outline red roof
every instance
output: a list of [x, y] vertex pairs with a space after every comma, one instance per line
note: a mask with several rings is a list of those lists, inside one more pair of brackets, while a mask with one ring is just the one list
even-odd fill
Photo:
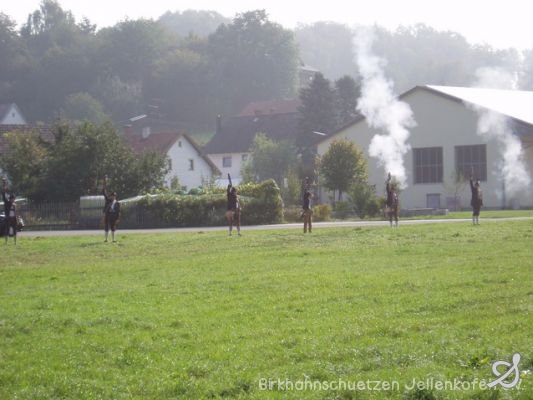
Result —
[[269, 115], [280, 114], [293, 113], [297, 113], [301, 102], [299, 98], [294, 98], [296, 99], [280, 100], [265, 101], [257, 102], [252, 102], [242, 109], [240, 113], [236, 116], [241, 117], [248, 116]]
[[174, 132], [170, 133], [158, 133], [150, 134], [146, 139], [139, 135], [130, 134], [125, 136], [125, 140], [136, 153], [142, 153], [146, 151], [155, 151], [162, 154], [166, 154], [182, 134], [178, 132]]
[[143, 138], [141, 135], [133, 134], [128, 134], [124, 136], [124, 139], [128, 145], [132, 148], [135, 153], [139, 154], [148, 151], [155, 151], [161, 154], [166, 155], [170, 149], [176, 142], [179, 138], [183, 138], [191, 144], [202, 158], [206, 161], [211, 168], [214, 174], [219, 174], [221, 173], [213, 162], [208, 157], [204, 155], [197, 143], [190, 137], [187, 134], [178, 132], [167, 132], [165, 133], [152, 133], [147, 138]]

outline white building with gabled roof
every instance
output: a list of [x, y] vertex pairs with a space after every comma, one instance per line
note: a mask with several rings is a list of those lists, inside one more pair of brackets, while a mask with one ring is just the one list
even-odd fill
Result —
[[9, 103], [7, 104], [0, 104], [0, 125], [26, 125], [27, 121], [18, 107], [15, 103]]
[[[533, 194], [528, 186], [509, 194], [501, 175], [502, 156], [500, 144], [497, 139], [477, 134], [479, 114], [475, 109], [491, 111], [506, 118], [507, 124], [522, 145], [525, 163], [529, 173], [533, 172], [533, 92], [459, 87], [435, 86], [427, 85], [415, 87], [401, 95], [400, 99], [411, 107], [417, 125], [410, 129], [409, 145], [411, 149], [404, 158], [407, 175], [407, 187], [400, 193], [401, 208], [468, 208], [470, 204], [470, 189], [468, 184], [460, 185], [454, 182], [458, 173], [468, 178], [473, 170], [475, 177], [480, 179], [484, 200], [484, 206], [488, 208], [502, 208], [533, 207]], [[357, 144], [367, 154], [370, 183], [376, 185], [377, 194], [383, 196], [387, 171], [375, 159], [368, 156], [368, 149], [373, 136], [379, 132], [369, 127], [364, 116], [356, 120], [320, 142], [317, 149], [319, 155], [324, 155], [333, 140], [346, 138]]]

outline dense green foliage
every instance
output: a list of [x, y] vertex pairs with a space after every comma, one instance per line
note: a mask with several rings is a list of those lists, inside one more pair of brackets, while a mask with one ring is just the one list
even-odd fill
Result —
[[[227, 202], [226, 193], [217, 189], [214, 193], [200, 193], [196, 195], [179, 195], [171, 193], [152, 196], [145, 196], [138, 201], [137, 206], [125, 209], [122, 220], [126, 225], [135, 223], [138, 218], [142, 218], [145, 227], [160, 226], [174, 227], [195, 226], [214, 226], [226, 224], [225, 215]], [[246, 225], [281, 223], [283, 218], [283, 205], [279, 188], [272, 179], [258, 184], [248, 183], [237, 187], [242, 210], [241, 223]]]
[[[490, 222], [474, 227], [466, 223], [403, 226], [399, 229], [379, 228], [314, 229], [312, 235], [303, 236], [301, 229], [279, 231], [243, 231], [243, 236], [228, 238], [226, 232], [207, 232], [156, 234], [120, 234], [117, 245], [103, 244], [103, 236], [19, 238], [18, 246], [6, 245], [0, 255], [0, 398], [5, 399], [237, 399], [323, 399], [394, 400], [421, 399], [422, 393], [403, 388], [414, 380], [493, 380], [491, 365], [496, 359], [509, 361], [515, 352], [521, 353], [520, 371], [533, 370], [531, 242], [533, 238], [533, 222]], [[398, 380], [400, 388], [392, 391], [350, 390], [260, 390], [260, 379], [335, 381]], [[533, 391], [533, 375], [523, 373], [520, 390], [428, 390], [435, 400], [529, 400]]]
[[[213, 11], [169, 11], [156, 20], [139, 19], [122, 21], [113, 26], [100, 29], [86, 19], [78, 21], [55, 0], [43, 0], [37, 10], [29, 12], [27, 21], [19, 30], [9, 16], [0, 14], [0, 103], [16, 102], [30, 121], [51, 122], [62, 111], [73, 107], [71, 95], [88, 94], [85, 100], [94, 109], [101, 107], [116, 123], [144, 112], [157, 101], [161, 116], [168, 120], [179, 121], [199, 130], [213, 127], [216, 114], [233, 115], [248, 101], [271, 100], [297, 95], [296, 67], [300, 61], [321, 71], [326, 78], [335, 81], [344, 76], [358, 78], [352, 50], [353, 28], [333, 22], [319, 22], [309, 25], [300, 25], [293, 31], [284, 28], [270, 20], [264, 10], [254, 10], [236, 15], [232, 21]], [[393, 79], [399, 92], [420, 84], [467, 85], [473, 81], [475, 70], [481, 66], [499, 66], [519, 74], [522, 89], [532, 89], [532, 51], [525, 51], [523, 65], [516, 50], [495, 50], [486, 45], [471, 44], [455, 32], [442, 32], [424, 25], [397, 28], [394, 32], [378, 27], [374, 49], [387, 60], [386, 74]], [[329, 129], [312, 123], [311, 130]]]
[[341, 199], [342, 193], [347, 191], [351, 187], [356, 184], [367, 184], [368, 177], [367, 162], [363, 152], [352, 142], [346, 139], [334, 140], [331, 144], [328, 150], [320, 159], [320, 173], [323, 180], [322, 185], [332, 191], [337, 191], [339, 200]]
[[12, 183], [13, 190], [20, 194], [33, 200], [75, 201], [82, 195], [99, 193], [101, 189], [101, 180], [107, 174], [111, 180], [108, 189], [112, 191], [117, 191], [120, 197], [129, 197], [161, 186], [168, 167], [165, 157], [154, 152], [137, 155], [126, 145], [109, 122], [98, 125], [86, 122], [75, 125], [57, 124], [53, 129], [53, 142], [46, 142], [36, 133], [12, 133], [7, 135], [9, 149], [0, 160], [0, 166]]

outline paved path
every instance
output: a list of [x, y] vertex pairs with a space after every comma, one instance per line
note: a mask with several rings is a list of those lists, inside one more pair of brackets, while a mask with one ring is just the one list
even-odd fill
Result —
[[[153, 229], [119, 229], [118, 234], [161, 233], [179, 233], [198, 232], [225, 231], [228, 227], [220, 226], [218, 227], [199, 227], [177, 228]], [[67, 230], [55, 231], [24, 231], [19, 233], [19, 237], [29, 237], [70, 236], [97, 235], [103, 234], [103, 230]], [[386, 226], [390, 225], [388, 221], [341, 221], [337, 222], [317, 222], [312, 224], [314, 229], [329, 228], [352, 227], [365, 227]], [[298, 229], [303, 229], [303, 223], [289, 223], [287, 224], [259, 225], [241, 227], [244, 233], [246, 231], [261, 230]], [[471, 219], [429, 219], [425, 220], [400, 220], [400, 226], [405, 225], [436, 224], [445, 223], [471, 223]], [[529, 220], [533, 221], [533, 217], [512, 217], [510, 218], [493, 218], [481, 219], [481, 223], [499, 221], [514, 221]]]

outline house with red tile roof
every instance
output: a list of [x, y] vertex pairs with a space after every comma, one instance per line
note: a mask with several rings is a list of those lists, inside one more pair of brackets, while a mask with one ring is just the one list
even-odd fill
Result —
[[125, 140], [136, 153], [140, 154], [147, 151], [154, 151], [167, 157], [169, 162], [170, 170], [165, 180], [169, 187], [174, 177], [177, 177], [183, 190], [188, 190], [202, 186], [208, 181], [216, 179], [221, 173], [212, 161], [206, 156], [202, 152], [200, 148], [193, 139], [184, 132], [164, 132], [152, 133], [149, 129], [145, 129], [140, 135], [132, 133], [127, 133], [124, 137]]

